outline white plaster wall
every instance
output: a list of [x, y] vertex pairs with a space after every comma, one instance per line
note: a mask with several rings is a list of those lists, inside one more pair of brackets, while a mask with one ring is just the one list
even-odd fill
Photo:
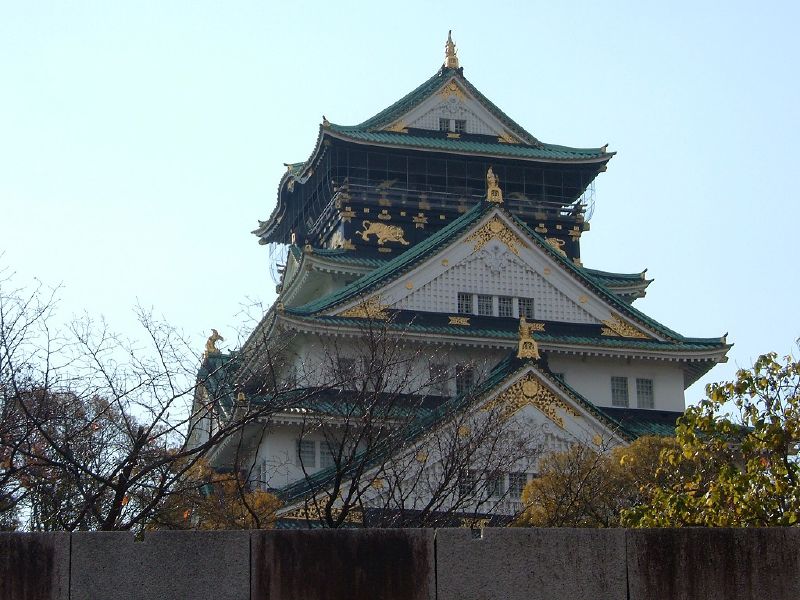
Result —
[[658, 361], [615, 359], [593, 358], [586, 359], [552, 356], [549, 361], [549, 366], [553, 372], [564, 374], [565, 382], [598, 406], [612, 406], [611, 393], [611, 376], [628, 377], [629, 401], [629, 408], [636, 408], [636, 378], [653, 379], [655, 410], [683, 411], [685, 407], [683, 379], [683, 372], [677, 363]]

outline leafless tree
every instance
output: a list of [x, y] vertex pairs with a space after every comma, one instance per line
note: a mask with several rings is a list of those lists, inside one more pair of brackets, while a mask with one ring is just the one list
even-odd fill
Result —
[[[201, 358], [185, 338], [146, 309], [136, 311], [146, 341], [137, 343], [113, 334], [105, 323], [84, 317], [59, 328], [55, 314], [56, 292], [39, 285], [27, 288], [14, 285], [14, 277], [7, 270], [0, 273], [0, 527], [21, 527], [35, 530], [116, 529], [138, 529], [147, 526], [160, 507], [174, 494], [185, 491], [186, 474], [215, 448], [276, 408], [275, 404], [241, 411], [219, 418], [232, 394], [231, 368], [211, 346], [209, 354]], [[266, 380], [261, 385], [274, 389], [274, 383]], [[212, 421], [214, 427], [201, 432]]]
[[[306, 335], [300, 345], [307, 354], [296, 356], [290, 379], [282, 385], [288, 394], [304, 392], [298, 400], [283, 404], [298, 444], [298, 453], [286, 457], [300, 479], [280, 491], [290, 517], [304, 519], [308, 526], [339, 527], [343, 526], [420, 527], [476, 522], [509, 513], [509, 490], [501, 484], [506, 474], [530, 471], [540, 453], [540, 441], [532, 431], [517, 427], [498, 406], [483, 405], [485, 386], [481, 377], [489, 365], [465, 364], [446, 370], [440, 366], [448, 360], [442, 349], [403, 341], [403, 327], [390, 321], [366, 319], [350, 337], [335, 337], [322, 334]], [[275, 423], [268, 419], [263, 423], [258, 436], [274, 435]], [[300, 449], [305, 441], [316, 449], [307, 457]], [[253, 450], [249, 468], [257, 466]], [[274, 333], [261, 340], [267, 346]], [[257, 345], [251, 337], [249, 347]], [[285, 466], [272, 464], [274, 470]]]

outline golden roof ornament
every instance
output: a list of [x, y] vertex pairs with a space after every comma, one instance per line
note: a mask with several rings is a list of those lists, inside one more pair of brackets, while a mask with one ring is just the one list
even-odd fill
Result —
[[525, 317], [521, 315], [519, 326], [519, 341], [517, 357], [521, 359], [540, 359], [537, 342], [533, 339], [531, 332], [531, 328], [527, 323]]
[[452, 39], [451, 35], [452, 31], [449, 29], [447, 41], [445, 47], [445, 68], [452, 68], [456, 69], [459, 68], [459, 59], [458, 61], [456, 46]]
[[219, 334], [217, 330], [212, 328], [212, 335], [207, 339], [205, 348], [205, 352], [206, 356], [214, 354], [220, 354], [220, 350], [216, 346], [217, 341], [224, 341], [224, 338]]
[[500, 204], [503, 204], [503, 198], [502, 191], [499, 186], [499, 178], [494, 173], [490, 165], [486, 176], [487, 186], [487, 201]]

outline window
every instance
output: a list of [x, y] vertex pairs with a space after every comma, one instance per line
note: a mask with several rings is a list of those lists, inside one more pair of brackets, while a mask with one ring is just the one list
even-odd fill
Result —
[[498, 315], [501, 317], [513, 317], [513, 300], [511, 297], [501, 296], [498, 299]]
[[466, 120], [458, 119], [457, 118], [454, 122], [455, 128], [454, 126], [454, 131], [457, 133], [465, 133], [466, 131]]
[[460, 395], [469, 391], [474, 386], [474, 369], [469, 365], [458, 365], [456, 372], [456, 393]]
[[485, 316], [493, 316], [493, 297], [490, 295], [478, 295], [478, 314]]
[[472, 495], [474, 493], [478, 479], [478, 472], [474, 470], [467, 470], [462, 473], [458, 483], [458, 488], [459, 496], [463, 497]]
[[331, 467], [335, 465], [334, 454], [335, 448], [332, 447], [332, 441], [322, 441], [320, 444], [320, 464], [321, 468], [326, 468]]
[[501, 476], [497, 474], [487, 474], [486, 479], [485, 492], [485, 496], [491, 498], [495, 498], [501, 496]]
[[450, 119], [443, 118], [439, 118], [439, 131], [445, 132], [449, 132], [450, 130]]
[[438, 395], [447, 395], [448, 371], [447, 365], [443, 364], [431, 364], [429, 368], [429, 387], [430, 393]]
[[339, 357], [337, 367], [337, 378], [339, 381], [342, 389], [356, 390], [356, 360], [352, 358], [347, 358]]
[[650, 409], [654, 408], [654, 394], [653, 379], [637, 378], [636, 381], [637, 405], [638, 408], [645, 408]]
[[297, 444], [296, 448], [297, 452], [296, 458], [297, 460], [296, 465], [307, 468], [316, 468], [316, 442], [312, 440], [297, 440]]
[[527, 473], [521, 472], [511, 472], [509, 475], [509, 495], [512, 499], [517, 500], [521, 499], [523, 489], [527, 483]]
[[611, 379], [612, 405], [616, 407], [629, 407], [628, 384], [628, 379], [625, 377], [619, 377], [613, 376]]
[[472, 294], [460, 292], [458, 294], [458, 312], [462, 314], [471, 314], [473, 311], [473, 303]]
[[519, 308], [519, 316], [528, 319], [534, 319], [534, 302], [532, 298], [518, 298]]

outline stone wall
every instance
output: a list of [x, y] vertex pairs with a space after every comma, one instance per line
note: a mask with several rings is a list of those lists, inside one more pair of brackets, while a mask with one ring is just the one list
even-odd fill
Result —
[[482, 535], [461, 529], [432, 530], [281, 530], [246, 532], [151, 532], [138, 541], [129, 533], [20, 534], [0, 533], [0, 600], [171, 600], [299, 600], [534, 600], [771, 599], [800, 599], [800, 529], [684, 529], [658, 530], [486, 529]]

